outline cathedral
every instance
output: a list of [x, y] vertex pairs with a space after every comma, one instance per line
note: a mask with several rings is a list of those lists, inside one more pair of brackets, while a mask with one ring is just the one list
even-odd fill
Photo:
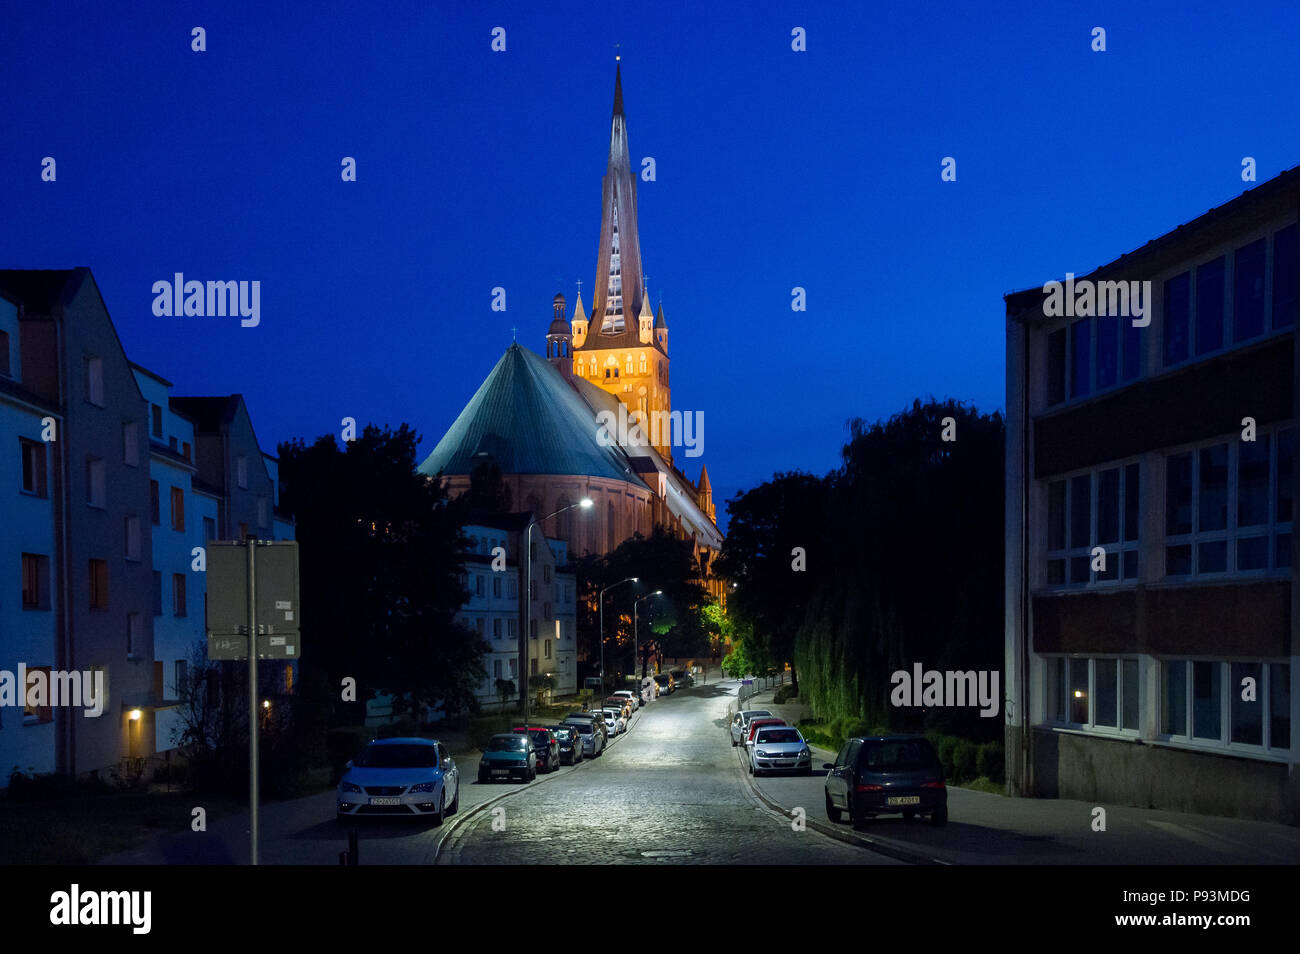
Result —
[[484, 462], [497, 465], [511, 490], [514, 506], [533, 511], [539, 519], [589, 497], [596, 505], [588, 510], [570, 509], [544, 521], [546, 536], [564, 540], [573, 554], [610, 552], [634, 534], [648, 535], [657, 524], [692, 542], [707, 588], [714, 597], [725, 602], [723, 583], [708, 572], [722, 545], [707, 467], [694, 482], [673, 463], [673, 430], [668, 427], [609, 429], [603, 422], [614, 420], [681, 422], [671, 407], [667, 326], [662, 305], [653, 311], [646, 290], [637, 222], [636, 175], [631, 167], [619, 65], [616, 72], [608, 161], [602, 187], [602, 210], [595, 285], [589, 317], [579, 292], [571, 318], [566, 317], [567, 302], [562, 294], [555, 295], [544, 356], [512, 343], [418, 471], [429, 476], [441, 474], [453, 496], [468, 489], [472, 472]]

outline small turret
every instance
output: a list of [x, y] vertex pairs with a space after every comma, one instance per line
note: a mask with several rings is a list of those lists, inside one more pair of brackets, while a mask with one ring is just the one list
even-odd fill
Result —
[[663, 352], [667, 354], [667, 330], [661, 301], [658, 306], [657, 315], [653, 326], [654, 330], [654, 337]]
[[583, 305], [580, 291], [579, 291], [572, 320], [572, 344], [574, 348], [581, 348], [585, 342], [588, 332], [588, 320]]
[[567, 377], [572, 375], [572, 339], [570, 327], [565, 318], [566, 301], [562, 293], [557, 293], [553, 300], [553, 318], [547, 334], [547, 359]]
[[652, 323], [654, 319], [648, 300], [648, 294], [643, 292], [642, 299], [641, 308], [639, 316], [639, 340], [641, 344], [651, 344], [653, 337]]

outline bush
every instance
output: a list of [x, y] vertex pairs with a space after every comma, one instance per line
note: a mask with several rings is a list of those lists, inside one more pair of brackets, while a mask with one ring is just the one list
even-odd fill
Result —
[[773, 700], [774, 704], [782, 704], [797, 696], [793, 686], [789, 685], [782, 685], [776, 690]]
[[1005, 782], [1005, 758], [1003, 744], [995, 741], [980, 745], [977, 751], [976, 766], [978, 775], [985, 777], [994, 782]]
[[957, 739], [952, 751], [953, 771], [953, 781], [966, 781], [974, 778], [976, 774], [977, 746], [973, 743], [964, 739]]
[[852, 720], [846, 719], [843, 730], [845, 739], [859, 737], [864, 737], [876, 734], [868, 722], [860, 720]]
[[958, 740], [953, 736], [940, 735], [935, 742], [935, 748], [947, 778], [951, 781], [957, 781], [953, 763], [953, 750]]
[[18, 766], [14, 766], [9, 778], [7, 797], [15, 802], [40, 802], [64, 796], [72, 793], [76, 786], [67, 776], [55, 774], [35, 774], [31, 768], [24, 772]]

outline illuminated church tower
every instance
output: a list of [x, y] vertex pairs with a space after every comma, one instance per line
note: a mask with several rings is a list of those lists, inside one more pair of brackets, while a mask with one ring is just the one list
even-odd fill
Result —
[[579, 294], [572, 321], [572, 372], [616, 396], [630, 412], [639, 411], [646, 415], [664, 412], [655, 448], [664, 459], [672, 463], [671, 435], [665, 423], [671, 409], [666, 325], [661, 304], [656, 315], [651, 309], [646, 287], [637, 226], [636, 175], [631, 164], [622, 96], [621, 65], [617, 66], [608, 163], [602, 189], [602, 214], [595, 288], [590, 319], [585, 312]]

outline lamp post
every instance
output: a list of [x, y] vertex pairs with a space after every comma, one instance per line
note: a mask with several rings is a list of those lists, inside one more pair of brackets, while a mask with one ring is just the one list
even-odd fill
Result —
[[583, 498], [577, 503], [560, 508], [538, 521], [534, 520], [531, 513], [525, 537], [524, 558], [522, 562], [525, 568], [524, 578], [521, 582], [519, 642], [518, 650], [519, 654], [520, 705], [524, 727], [528, 725], [528, 641], [530, 637], [532, 590], [531, 563], [531, 533], [536, 522], [544, 522], [562, 513], [575, 508], [590, 509], [594, 502], [589, 498]]
[[641, 666], [641, 678], [644, 679], [645, 675], [645, 663], [640, 661], [639, 646], [639, 640], [637, 628], [637, 607], [641, 601], [662, 595], [662, 590], [657, 590], [652, 593], [634, 600], [634, 670], [637, 663], [639, 662]]
[[598, 601], [599, 605], [598, 609], [600, 644], [600, 673], [602, 700], [605, 686], [603, 622], [603, 596], [606, 591], [628, 582], [638, 582], [638, 577], [629, 577], [601, 589]]

